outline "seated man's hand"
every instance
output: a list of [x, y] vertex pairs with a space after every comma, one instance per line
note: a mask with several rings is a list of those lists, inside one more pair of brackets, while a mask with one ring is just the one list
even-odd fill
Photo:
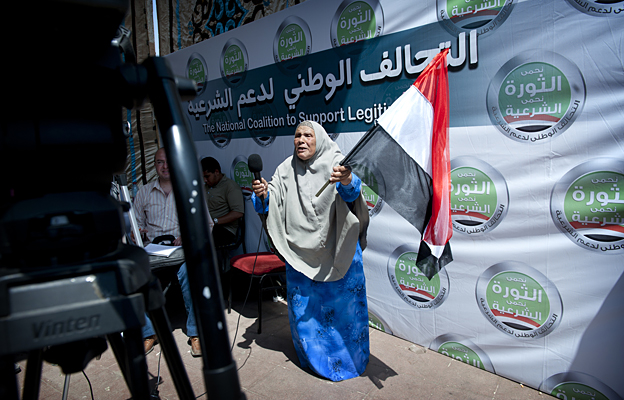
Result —
[[[147, 229], [139, 229], [139, 231], [141, 235], [141, 239], [144, 245], [146, 244], [148, 240], [147, 235]], [[136, 245], [137, 240], [136, 239], [133, 231], [131, 231], [131, 238]]]
[[173, 245], [176, 246], [182, 246], [182, 240], [181, 236], [177, 238], [173, 241]]

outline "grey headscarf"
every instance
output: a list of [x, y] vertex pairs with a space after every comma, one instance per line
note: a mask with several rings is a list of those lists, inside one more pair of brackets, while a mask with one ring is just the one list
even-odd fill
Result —
[[318, 198], [314, 196], [329, 178], [333, 169], [344, 157], [340, 152], [338, 145], [331, 140], [322, 126], [312, 121], [305, 121], [300, 124], [313, 128], [316, 138], [316, 150], [313, 156], [307, 161], [300, 160], [294, 149], [292, 156], [279, 165], [269, 184], [270, 198], [267, 225], [270, 236], [277, 250], [293, 268], [315, 281], [334, 281], [342, 278], [349, 269], [355, 252], [358, 238], [362, 249], [366, 248], [366, 232], [369, 220], [368, 210], [362, 195], [354, 202], [353, 213], [337, 191], [335, 185], [328, 186]]

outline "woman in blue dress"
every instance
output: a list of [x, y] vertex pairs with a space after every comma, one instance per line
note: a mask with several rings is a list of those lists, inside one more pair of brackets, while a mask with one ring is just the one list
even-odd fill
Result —
[[[294, 141], [294, 154], [277, 167], [270, 183], [263, 179], [254, 181], [252, 200], [257, 213], [267, 213], [267, 228], [275, 248], [286, 261], [288, 313], [293, 341], [301, 366], [310, 368], [316, 373], [333, 381], [339, 381], [358, 376], [364, 372], [369, 360], [368, 311], [361, 251], [366, 247], [366, 232], [368, 225], [368, 211], [361, 192], [361, 180], [347, 168], [338, 164], [344, 157], [319, 123], [304, 121], [296, 129]], [[332, 184], [316, 197], [317, 193], [329, 177]]]

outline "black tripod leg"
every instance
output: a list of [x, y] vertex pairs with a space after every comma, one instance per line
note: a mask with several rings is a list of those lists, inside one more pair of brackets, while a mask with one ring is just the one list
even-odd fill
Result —
[[118, 365], [120, 369], [128, 387], [130, 388], [131, 384], [128, 376], [126, 368], [125, 351], [125, 346], [121, 334], [119, 332], [105, 335], [110, 345]]
[[263, 280], [266, 276], [262, 276], [259, 280], [258, 287], [258, 330], [258, 334], [261, 334], [262, 322], [262, 296], [263, 292], [262, 288]]
[[28, 352], [27, 364], [24, 385], [23, 400], [34, 400], [38, 399], [39, 395], [40, 383], [42, 371], [43, 355], [43, 351], [40, 349]]
[[[245, 399], [241, 389], [235, 364], [232, 358], [226, 325], [222, 294], [215, 254], [213, 239], [208, 228], [208, 207], [197, 207], [205, 201], [200, 185], [201, 179], [194, 146], [187, 118], [181, 104], [177, 82], [164, 57], [147, 58], [142, 67], [147, 74], [147, 95], [150, 99], [157, 118], [169, 164], [172, 169], [173, 192], [176, 199], [181, 199], [176, 204], [190, 285], [200, 343], [204, 350], [202, 354], [204, 379], [209, 399]], [[188, 199], [192, 199], [198, 203], [192, 204]], [[210, 345], [210, 353], [206, 350]]]
[[232, 280], [233, 270], [231, 267], [228, 273], [228, 314], [232, 313], [231, 312], [232, 298]]
[[17, 381], [15, 371], [15, 365], [12, 356], [0, 356], [0, 399], [14, 400], [12, 399], [19, 400]]
[[144, 351], [143, 341], [140, 327], [124, 331], [124, 340], [126, 352], [126, 369], [128, 377], [130, 391], [134, 399], [149, 399], [149, 392], [148, 371]]
[[170, 372], [179, 397], [184, 400], [194, 400], [195, 396], [183, 363], [176, 343], [171, 332], [170, 323], [163, 307], [147, 312], [152, 322], [168, 367]]

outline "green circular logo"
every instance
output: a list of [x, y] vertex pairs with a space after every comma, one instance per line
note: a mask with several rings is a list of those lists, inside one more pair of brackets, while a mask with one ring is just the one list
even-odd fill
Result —
[[481, 369], [485, 370], [483, 363], [477, 354], [472, 350], [466, 346], [460, 343], [456, 342], [447, 342], [439, 346], [438, 353], [448, 356], [457, 360], [463, 362]]
[[622, 254], [624, 250], [624, 197], [620, 192], [620, 186], [624, 180], [624, 162], [618, 159], [606, 158], [598, 158], [581, 164], [573, 168], [560, 179], [553, 188], [551, 196], [551, 216], [558, 229], [576, 244], [585, 249], [606, 254]]
[[383, 205], [383, 198], [379, 195], [383, 194], [383, 182], [379, 181], [369, 168], [364, 167], [363, 171], [359, 171], [359, 176], [361, 179], [363, 184], [362, 189], [363, 195], [367, 205], [369, 213], [371, 217], [379, 213]]
[[253, 174], [249, 170], [247, 163], [243, 161], [238, 161], [235, 165], [233, 169], [234, 177], [235, 182], [240, 186], [243, 191], [247, 191], [252, 192], [251, 186], [252, 188]]
[[515, 329], [522, 330], [533, 330], [544, 324], [549, 316], [550, 310], [550, 303], [546, 292], [538, 282], [526, 274], [513, 271], [507, 271], [494, 276], [487, 286], [486, 298], [492, 313], [503, 323]]
[[386, 325], [379, 317], [369, 310], [368, 316], [369, 318], [369, 326], [373, 328], [381, 331], [387, 333], [392, 334], [392, 331]]
[[535, 268], [517, 261], [504, 261], [490, 267], [480, 275], [477, 281], [475, 295], [480, 310], [489, 322], [500, 331], [510, 336], [522, 339], [532, 339], [544, 337], [554, 331], [561, 321], [563, 309], [561, 297], [557, 288], [548, 278]]
[[228, 76], [244, 72], [245, 70], [245, 61], [242, 49], [236, 45], [232, 45], [227, 48], [224, 55], [223, 63], [223, 67], [225, 75]]
[[507, 19], [514, 5], [514, 0], [496, 0], [492, 1], [474, 0], [437, 0], [437, 12], [438, 20], [442, 22], [445, 29], [455, 35], [472, 30], [476, 30], [478, 35], [484, 35], [490, 33], [496, 29]]
[[498, 95], [499, 107], [503, 112], [505, 121], [513, 128], [523, 131], [532, 132], [546, 130], [558, 122], [565, 114], [570, 106], [571, 92], [570, 84], [566, 77], [561, 70], [551, 64], [540, 62], [532, 62], [519, 66], [506, 76], [504, 84], [500, 87]]
[[584, 78], [576, 65], [561, 55], [545, 50], [537, 49], [523, 52], [506, 62], [498, 71], [490, 83], [486, 100], [489, 115], [492, 122], [503, 134], [517, 141], [527, 143], [539, 143], [560, 135], [569, 128], [582, 112], [585, 101], [586, 91]]
[[388, 276], [395, 291], [405, 302], [417, 308], [431, 309], [440, 306], [448, 296], [450, 281], [445, 269], [442, 269], [429, 280], [416, 264], [418, 258], [418, 254], [417, 250], [420, 245], [415, 243], [407, 243], [398, 247], [393, 251], [388, 260], [387, 267]]
[[440, 290], [440, 278], [437, 273], [430, 281], [416, 265], [418, 252], [407, 252], [399, 256], [395, 264], [395, 274], [396, 278], [399, 283], [401, 290], [414, 300], [421, 302], [431, 301], [436, 297]]
[[583, 372], [573, 370], [556, 374], [548, 378], [539, 386], [539, 390], [545, 393], [549, 393], [557, 398], [564, 399], [587, 400], [622, 400], [620, 394], [594, 376]]
[[219, 128], [212, 131], [208, 132], [210, 138], [215, 146], [222, 149], [228, 146], [231, 141], [232, 135], [231, 130], [227, 128], [230, 124], [229, 114], [223, 111], [219, 111], [211, 114], [210, 123], [214, 126]]
[[509, 196], [506, 181], [502, 175], [490, 165], [479, 159], [469, 156], [462, 156], [451, 161], [451, 184], [450, 188], [451, 216], [454, 231], [467, 234], [483, 234], [498, 226], [505, 218], [509, 204]]
[[451, 175], [451, 212], [454, 219], [461, 220], [461, 223], [467, 225], [476, 225], [488, 220], [493, 216], [497, 208], [497, 198], [496, 187], [492, 179], [480, 170], [470, 167], [461, 167], [454, 170]]
[[253, 140], [259, 145], [263, 147], [269, 147], [275, 140], [278, 129], [281, 125], [279, 124], [280, 118], [275, 118], [276, 113], [273, 108], [273, 107], [267, 104], [261, 104], [251, 108], [247, 126]]
[[337, 35], [341, 45], [347, 44], [369, 39], [375, 37], [376, 21], [374, 10], [369, 4], [363, 1], [356, 1], [346, 7], [340, 15], [337, 30]]
[[624, 174], [608, 171], [597, 171], [585, 175], [574, 181], [564, 197], [564, 213], [566, 218], [577, 231], [585, 231], [588, 237], [604, 241], [614, 241], [621, 240], [624, 235], [624, 196], [620, 201], [620, 193], [619, 182], [624, 182]]
[[565, 399], [586, 400], [610, 400], [604, 394], [589, 386], [580, 383], [572, 382], [574, 383], [568, 382], [557, 386], [549, 393], [557, 398]]
[[194, 80], [197, 84], [198, 88], [198, 95], [202, 94], [205, 89], [206, 83], [208, 80], [208, 72], [206, 63], [201, 54], [196, 52], [192, 53], [187, 62], [186, 71], [186, 76], [190, 79]]
[[249, 64], [249, 60], [246, 48], [242, 41], [232, 36], [223, 46], [219, 61], [220, 70], [221, 76], [229, 87], [238, 87], [244, 82]]
[[435, 338], [430, 345], [429, 348], [439, 353], [450, 357], [456, 360], [493, 373], [497, 373], [487, 353], [465, 336], [453, 333], [445, 333]]
[[383, 33], [384, 18], [382, 8], [378, 0], [361, 0], [357, 1], [349, 0], [344, 0], [337, 9], [332, 19], [330, 31], [330, 39], [333, 47], [338, 47], [378, 37]]
[[202, 63], [199, 59], [193, 59], [190, 63], [188, 69], [188, 77], [194, 80], [199, 83], [203, 83], [206, 79], [206, 72]]
[[277, 42], [278, 46], [278, 60], [283, 61], [288, 60], [305, 55], [307, 49], [306, 36], [304, 31], [298, 24], [291, 24], [285, 27], [280, 35]]

